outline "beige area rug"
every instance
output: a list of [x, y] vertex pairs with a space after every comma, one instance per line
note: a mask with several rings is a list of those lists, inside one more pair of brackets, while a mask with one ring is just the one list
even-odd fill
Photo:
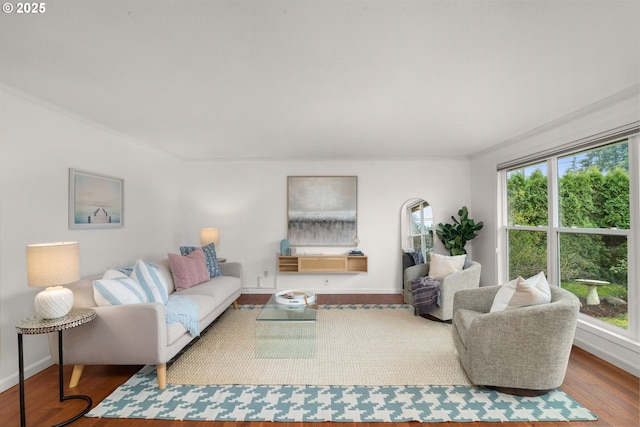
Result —
[[347, 305], [343, 306], [320, 306], [317, 317], [315, 358], [257, 358], [255, 344], [255, 320], [260, 310], [257, 306], [240, 306], [239, 310], [228, 309], [201, 338], [168, 368], [168, 383], [173, 384], [198, 385], [236, 384], [341, 385], [466, 385], [470, 384], [457, 358], [449, 324], [432, 321], [413, 315], [413, 308], [405, 305]]

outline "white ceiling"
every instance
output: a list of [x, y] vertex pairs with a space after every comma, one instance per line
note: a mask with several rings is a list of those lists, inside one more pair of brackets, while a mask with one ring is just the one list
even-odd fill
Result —
[[1, 14], [0, 19], [0, 82], [46, 100], [180, 158], [305, 159], [441, 157], [466, 156], [512, 138], [640, 83], [640, 1], [459, 1], [334, 1], [47, 0], [45, 13], [37, 15]]

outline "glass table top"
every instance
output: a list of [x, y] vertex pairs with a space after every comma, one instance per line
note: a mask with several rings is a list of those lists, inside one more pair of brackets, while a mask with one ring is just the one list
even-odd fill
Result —
[[317, 315], [317, 306], [313, 305], [307, 305], [293, 306], [276, 303], [275, 294], [270, 297], [270, 298], [256, 318], [256, 321], [272, 321], [276, 322], [297, 321], [309, 321], [313, 322], [316, 321]]

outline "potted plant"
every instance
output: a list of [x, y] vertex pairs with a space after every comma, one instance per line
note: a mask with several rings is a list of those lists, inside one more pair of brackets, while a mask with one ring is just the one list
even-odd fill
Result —
[[465, 246], [467, 242], [473, 239], [477, 236], [477, 232], [483, 228], [483, 221], [476, 223], [468, 217], [468, 209], [464, 205], [458, 212], [459, 220], [452, 216], [453, 224], [438, 224], [438, 229], [436, 233], [439, 238], [451, 255], [459, 255], [466, 254]]

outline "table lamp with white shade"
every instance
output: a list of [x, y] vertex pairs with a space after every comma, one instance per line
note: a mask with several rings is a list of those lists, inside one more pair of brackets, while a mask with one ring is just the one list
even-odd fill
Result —
[[63, 317], [71, 310], [73, 303], [73, 292], [69, 289], [60, 286], [80, 280], [79, 259], [79, 246], [77, 242], [56, 242], [28, 245], [26, 250], [27, 260], [27, 281], [29, 286], [38, 287], [46, 287], [46, 289], [37, 294], [34, 303], [37, 315], [44, 319], [53, 319]]
[[218, 228], [201, 228], [201, 245], [204, 246], [210, 243], [214, 243], [214, 246], [218, 246], [220, 234]]

